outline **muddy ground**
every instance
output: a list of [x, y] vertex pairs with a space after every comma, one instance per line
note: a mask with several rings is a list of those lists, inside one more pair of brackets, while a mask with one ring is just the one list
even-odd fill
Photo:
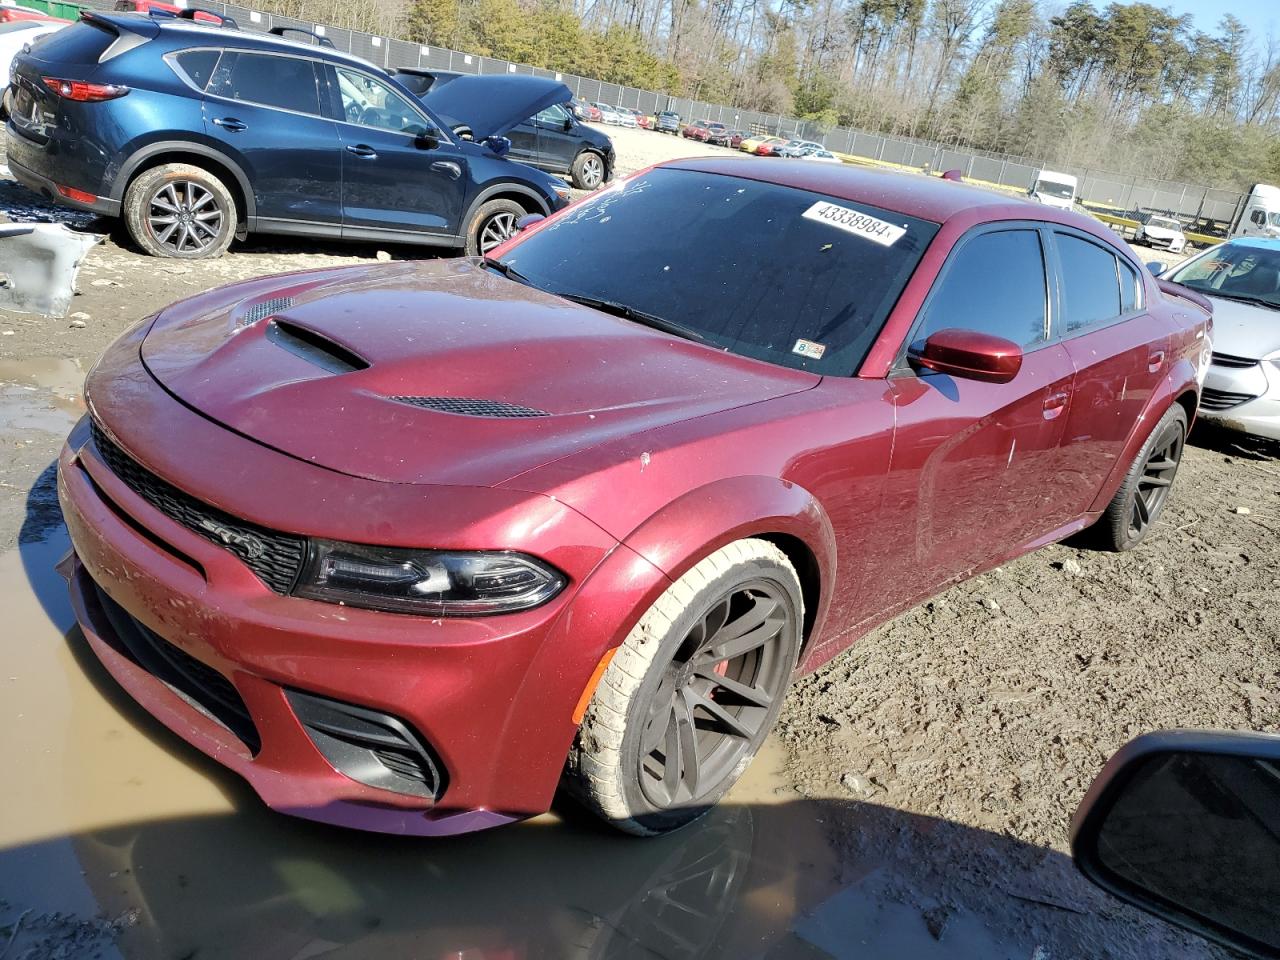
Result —
[[[1058, 545], [958, 587], [874, 632], [818, 673], [798, 682], [771, 747], [721, 810], [694, 828], [662, 841], [639, 842], [604, 832], [565, 803], [539, 820], [478, 837], [406, 842], [315, 827], [266, 812], [242, 784], [173, 738], [119, 692], [84, 647], [52, 565], [66, 546], [48, 470], [63, 435], [80, 412], [79, 385], [95, 357], [130, 322], [175, 299], [232, 280], [281, 271], [374, 260], [379, 248], [254, 240], [213, 263], [178, 264], [141, 257], [112, 236], [88, 255], [71, 317], [62, 321], [0, 312], [0, 561], [6, 652], [0, 678], [0, 763], [10, 773], [0, 797], [0, 957], [300, 957], [304, 956], [786, 958], [857, 957], [1124, 958], [1221, 956], [1220, 952], [1117, 904], [1076, 877], [1065, 851], [1069, 816], [1106, 757], [1130, 737], [1158, 727], [1280, 728], [1280, 463], [1270, 450], [1195, 431], [1168, 510], [1149, 544], [1126, 556]], [[623, 172], [671, 156], [719, 150], [643, 131], [613, 131]], [[62, 219], [89, 230], [110, 226], [45, 206], [8, 179], [0, 179], [0, 212], [15, 219]], [[384, 248], [393, 259], [420, 255], [408, 248]]]

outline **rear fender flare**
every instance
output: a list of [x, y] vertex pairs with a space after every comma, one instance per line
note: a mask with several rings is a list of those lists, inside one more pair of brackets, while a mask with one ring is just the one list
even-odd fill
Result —
[[129, 183], [140, 166], [158, 155], [168, 153], [193, 155], [209, 159], [228, 169], [236, 180], [236, 185], [244, 201], [247, 221], [252, 222], [256, 217], [256, 204], [254, 192], [249, 179], [240, 165], [223, 152], [206, 145], [190, 141], [166, 140], [151, 143], [136, 150], [121, 164], [111, 187], [110, 198], [120, 202]]
[[[1105, 483], [1090, 507], [1090, 514], [1103, 511], [1114, 497], [1134, 460], [1163, 415], [1183, 394], [1192, 391], [1198, 393], [1197, 371], [1189, 358], [1181, 357], [1172, 364], [1167, 375], [1152, 394], [1141, 416], [1135, 424], [1123, 449]], [[1188, 416], [1188, 428], [1192, 418]]]

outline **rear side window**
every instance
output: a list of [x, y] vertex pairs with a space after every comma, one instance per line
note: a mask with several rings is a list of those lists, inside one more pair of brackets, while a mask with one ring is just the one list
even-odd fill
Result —
[[1121, 289], [1121, 302], [1122, 312], [1127, 314], [1136, 310], [1141, 306], [1141, 288], [1138, 273], [1127, 263], [1122, 259], [1117, 257]]
[[101, 56], [119, 36], [114, 31], [89, 21], [80, 21], [72, 25], [43, 37], [36, 54], [40, 60], [53, 63], [84, 64], [98, 62]]
[[1119, 316], [1121, 312], [1121, 299], [1116, 255], [1097, 244], [1071, 235], [1057, 234], [1057, 244], [1062, 273], [1063, 305], [1063, 332], [1069, 334]]
[[1046, 337], [1047, 302], [1045, 264], [1039, 232], [1027, 228], [980, 234], [965, 243], [949, 262], [928, 303], [918, 338], [923, 339], [942, 329], [959, 328], [1001, 337], [1026, 348], [1044, 341]]
[[314, 70], [310, 60], [264, 54], [227, 51], [220, 59], [207, 90], [210, 94], [244, 102], [309, 114], [320, 115], [319, 97]]
[[189, 50], [176, 55], [173, 59], [179, 69], [190, 81], [193, 85], [202, 90], [206, 88], [218, 62], [220, 52], [215, 50]]

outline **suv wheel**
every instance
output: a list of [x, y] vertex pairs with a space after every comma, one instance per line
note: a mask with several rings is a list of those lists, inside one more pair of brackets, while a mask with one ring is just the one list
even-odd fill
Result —
[[575, 159], [571, 168], [572, 183], [575, 188], [594, 191], [599, 188], [604, 181], [605, 171], [604, 162], [600, 155], [590, 150], [583, 150]]
[[499, 199], [486, 202], [479, 207], [472, 216], [466, 235], [466, 252], [468, 256], [482, 256], [515, 234], [517, 221], [526, 215], [527, 211], [519, 204], [512, 200]]
[[786, 556], [775, 545], [757, 538], [736, 541], [705, 558], [667, 589], [638, 622], [612, 658], [590, 702], [568, 760], [565, 785], [594, 812], [624, 832], [643, 836], [669, 832], [703, 815], [736, 783], [772, 728], [797, 662], [802, 637], [803, 603], [799, 578]]
[[143, 251], [153, 256], [190, 259], [212, 258], [222, 255], [229, 246], [237, 228], [237, 212], [232, 194], [220, 179], [202, 168], [183, 163], [169, 163], [145, 171], [131, 183], [124, 196], [123, 215], [130, 236]]

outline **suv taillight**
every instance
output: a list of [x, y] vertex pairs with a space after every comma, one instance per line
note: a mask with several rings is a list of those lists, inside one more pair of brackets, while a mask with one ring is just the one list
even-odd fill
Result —
[[129, 88], [123, 85], [90, 83], [49, 77], [43, 77], [43, 83], [53, 92], [65, 99], [81, 102], [96, 102], [114, 99], [124, 96], [129, 92]]

